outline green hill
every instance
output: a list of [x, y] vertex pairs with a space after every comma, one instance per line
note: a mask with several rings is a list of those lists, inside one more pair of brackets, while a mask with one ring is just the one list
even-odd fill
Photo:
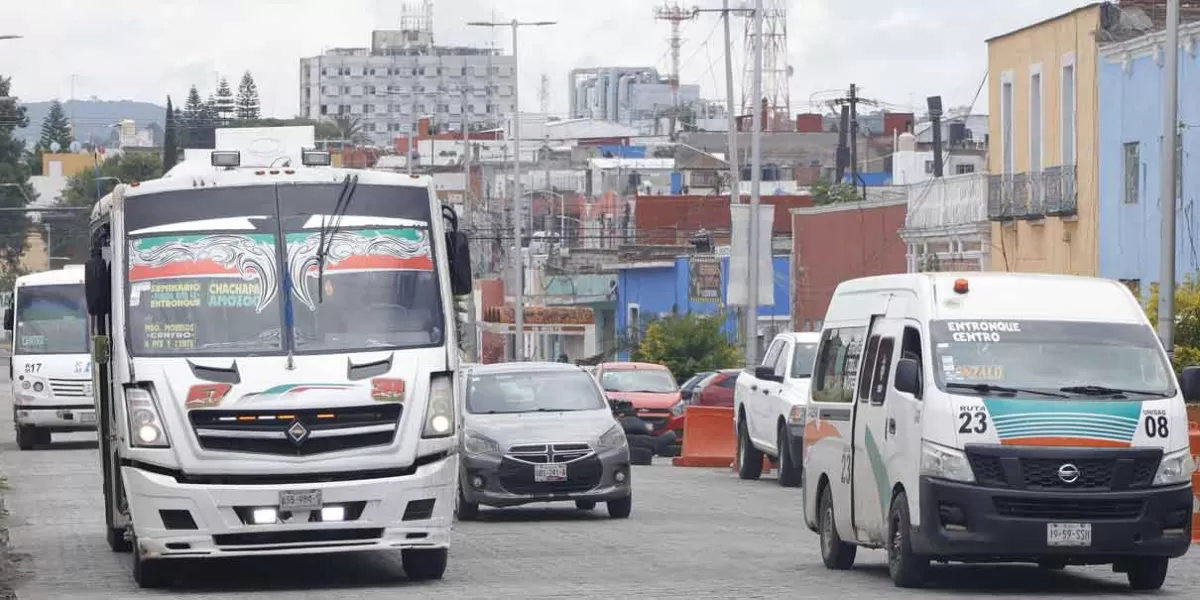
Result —
[[[139, 130], [156, 122], [160, 128], [165, 126], [165, 107], [151, 103], [125, 100], [111, 101], [93, 98], [89, 100], [71, 100], [63, 103], [66, 113], [73, 121], [76, 139], [85, 142], [108, 143], [114, 133], [112, 126], [122, 119], [132, 119]], [[24, 103], [30, 123], [27, 128], [16, 132], [17, 137], [25, 139], [28, 144], [32, 144], [40, 134], [41, 124], [50, 107], [50, 101]]]

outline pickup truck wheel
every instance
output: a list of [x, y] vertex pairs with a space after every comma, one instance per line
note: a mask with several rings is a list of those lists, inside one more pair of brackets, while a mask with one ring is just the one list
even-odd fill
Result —
[[797, 457], [792, 457], [791, 446], [791, 438], [785, 427], [781, 426], [777, 435], [778, 458], [778, 482], [781, 487], [797, 487], [801, 485], [802, 477], [801, 467], [797, 462]]
[[848, 570], [853, 566], [856, 556], [857, 546], [843, 542], [837, 532], [835, 525], [834, 506], [830, 489], [827, 485], [822, 491], [819, 501], [818, 511], [819, 517], [819, 535], [822, 559], [827, 568], [837, 570]]
[[762, 476], [763, 456], [761, 451], [754, 447], [748, 435], [746, 424], [744, 418], [738, 421], [736, 455], [739, 478], [747, 480], [757, 480]]
[[1168, 566], [1168, 559], [1164, 557], [1143, 557], [1134, 560], [1130, 565], [1126, 574], [1130, 587], [1135, 590], [1144, 591], [1159, 590], [1163, 585], [1167, 576]]

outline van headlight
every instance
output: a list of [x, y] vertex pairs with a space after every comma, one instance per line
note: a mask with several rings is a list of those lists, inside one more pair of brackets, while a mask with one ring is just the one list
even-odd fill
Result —
[[1161, 460], [1152, 485], [1161, 486], [1185, 483], [1189, 481], [1196, 467], [1189, 448], [1177, 452], [1165, 455]]
[[124, 393], [132, 446], [144, 448], [167, 448], [171, 446], [157, 406], [153, 396], [148, 389], [133, 387], [125, 387]]
[[499, 444], [495, 441], [477, 432], [468, 429], [464, 432], [463, 443], [463, 448], [466, 453], [470, 455], [495, 454], [500, 452]]
[[620, 424], [616, 424], [599, 437], [598, 443], [599, 447], [607, 449], [615, 449], [623, 447], [627, 442], [623, 428]]
[[455, 417], [452, 375], [448, 374], [434, 374], [430, 380], [430, 384], [426, 417], [422, 435], [423, 438], [443, 438], [453, 435], [455, 428]]
[[924, 441], [922, 443], [920, 469], [921, 475], [968, 483], [973, 483], [976, 479], [964, 452], [951, 448]]

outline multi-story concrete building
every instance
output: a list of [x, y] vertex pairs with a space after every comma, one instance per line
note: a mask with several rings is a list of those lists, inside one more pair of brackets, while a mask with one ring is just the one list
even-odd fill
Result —
[[411, 135], [420, 116], [430, 116], [434, 128], [439, 131], [461, 130], [465, 120], [472, 129], [498, 126], [515, 108], [514, 58], [489, 48], [437, 46], [428, 30], [373, 30], [370, 48], [334, 48], [319, 56], [300, 59], [300, 116], [324, 121], [341, 115], [359, 119], [361, 137], [378, 146], [392, 147], [394, 138]]
[[[571, 118], [588, 118], [612, 121], [651, 132], [672, 109], [672, 96], [668, 79], [652, 67], [598, 67], [572, 70], [569, 75], [569, 112]], [[710, 107], [700, 99], [700, 85], [680, 84], [678, 92], [678, 100], [682, 114], [692, 111], [693, 117], [707, 117]]]

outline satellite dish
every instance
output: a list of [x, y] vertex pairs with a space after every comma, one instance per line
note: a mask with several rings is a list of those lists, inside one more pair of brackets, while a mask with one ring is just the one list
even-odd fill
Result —
[[57, 153], [61, 150], [61, 146], [62, 145], [57, 142], [52, 142], [50, 145], [50, 149], [52, 153]]
[[82, 150], [82, 144], [78, 141], [74, 141], [70, 144], [69, 148], [72, 153], [80, 153]]

